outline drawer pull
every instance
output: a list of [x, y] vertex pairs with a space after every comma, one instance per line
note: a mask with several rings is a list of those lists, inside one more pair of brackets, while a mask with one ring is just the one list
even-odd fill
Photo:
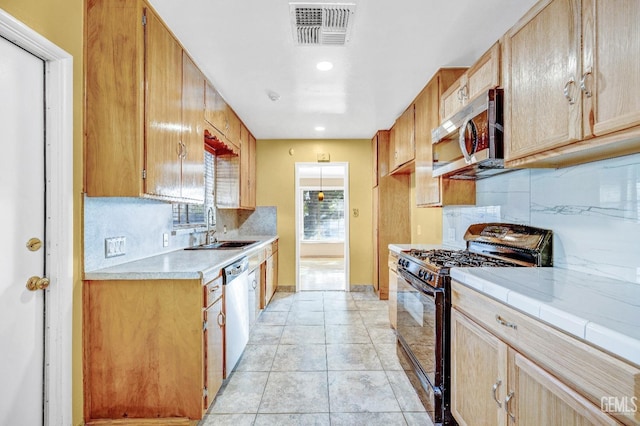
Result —
[[212, 293], [219, 289], [221, 287], [218, 285], [216, 285], [212, 287], [209, 289], [210, 294], [211, 293]]
[[514, 323], [509, 322], [503, 319], [500, 315], [496, 315], [496, 317], [495, 318], [498, 323], [506, 327], [513, 328], [514, 330], [517, 329], [517, 325]]
[[509, 393], [504, 402], [505, 404], [504, 406], [505, 410], [513, 422], [515, 423], [516, 419], [514, 413], [513, 415], [509, 408], [509, 405], [514, 395], [514, 393], [513, 391]]
[[499, 408], [502, 408], [502, 404], [501, 403], [498, 399], [496, 393], [496, 392], [498, 388], [501, 384], [501, 380], [497, 380], [497, 381], [492, 387], [492, 395], [494, 400]]

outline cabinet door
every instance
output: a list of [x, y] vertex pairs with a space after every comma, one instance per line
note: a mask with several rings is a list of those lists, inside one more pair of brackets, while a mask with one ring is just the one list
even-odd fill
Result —
[[457, 80], [442, 94], [440, 110], [440, 119], [443, 121], [449, 118], [461, 108], [464, 104], [468, 94], [467, 90], [467, 75], [463, 75]]
[[241, 124], [240, 120], [233, 110], [227, 105], [226, 110], [226, 117], [227, 121], [225, 135], [229, 140], [237, 146], [240, 146], [241, 128]]
[[203, 124], [205, 79], [200, 71], [186, 53], [183, 52], [182, 112], [182, 165], [181, 199], [204, 203], [204, 173], [205, 169], [204, 162], [204, 150], [203, 143], [204, 133]]
[[468, 101], [472, 100], [477, 96], [485, 92], [490, 89], [500, 86], [500, 43], [495, 43], [467, 72], [468, 77], [467, 85]]
[[509, 394], [514, 393], [505, 408], [508, 412], [510, 423], [525, 426], [554, 425], [573, 426], [600, 425], [616, 425], [620, 424], [582, 396], [547, 372], [520, 354], [510, 349], [509, 358], [510, 367], [509, 388]]
[[640, 74], [638, 70], [640, 63], [640, 3], [636, 0], [619, 0], [612, 5], [605, 1], [583, 0], [584, 64], [582, 77], [585, 115], [584, 122], [584, 133], [586, 137], [598, 136], [635, 126], [640, 125]]
[[255, 208], [255, 193], [252, 187], [252, 182], [255, 171], [255, 157], [253, 151], [255, 148], [255, 138], [253, 141], [253, 147], [250, 139], [250, 134], [245, 126], [241, 124], [240, 131], [240, 206], [244, 208]]
[[395, 262], [397, 262], [397, 257], [390, 254], [389, 257], [388, 271], [389, 283], [389, 297], [388, 301], [389, 313], [390, 324], [393, 329], [397, 329], [397, 287], [398, 289], [397, 280], [397, 273], [395, 267]]
[[226, 115], [227, 107], [222, 97], [209, 82], [206, 83], [205, 98], [205, 120], [208, 122], [223, 134], [226, 134], [227, 126], [227, 122]]
[[399, 131], [397, 136], [395, 148], [396, 152], [395, 168], [404, 164], [414, 159], [415, 157], [415, 144], [414, 121], [414, 105], [412, 104], [399, 118], [397, 122]]
[[579, 85], [581, 62], [580, 47], [581, 39], [580, 0], [553, 0], [539, 3], [513, 28], [505, 36], [504, 41], [505, 125], [505, 160], [511, 160], [561, 146], [582, 139], [582, 111]]
[[181, 138], [182, 64], [182, 48], [155, 14], [146, 8], [145, 45], [146, 116], [145, 126], [146, 130], [146, 171], [145, 192], [151, 195], [179, 199], [181, 194], [181, 165], [180, 156], [182, 152]]
[[222, 384], [224, 364], [223, 358], [224, 350], [223, 342], [224, 316], [222, 312], [222, 295], [205, 311], [205, 319], [207, 326], [204, 332], [204, 336], [206, 383], [205, 385], [207, 389], [204, 400], [204, 411], [210, 406]]
[[[451, 316], [451, 401], [452, 413], [458, 423], [462, 426], [482, 425], [491, 426], [505, 426], [505, 418], [503, 407], [507, 384], [507, 345], [453, 308]], [[562, 424], [551, 422], [550, 424]]]
[[416, 189], [415, 196], [417, 205], [437, 205], [441, 204], [440, 192], [440, 177], [432, 177], [433, 162], [431, 134], [431, 130], [438, 126], [439, 82], [439, 77], [436, 77], [430, 82], [415, 100], [415, 126], [416, 156], [415, 169]]
[[248, 172], [249, 174], [247, 178], [248, 182], [249, 198], [249, 207], [255, 208], [257, 204], [256, 194], [257, 194], [256, 166], [256, 140], [254, 136], [249, 132], [249, 161]]

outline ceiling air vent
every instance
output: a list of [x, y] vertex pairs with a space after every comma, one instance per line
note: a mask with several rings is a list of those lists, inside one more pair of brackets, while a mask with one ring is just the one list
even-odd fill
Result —
[[352, 27], [355, 10], [355, 3], [290, 3], [290, 10], [294, 41], [297, 45], [333, 45], [338, 46], [345, 45], [350, 39], [350, 32]]

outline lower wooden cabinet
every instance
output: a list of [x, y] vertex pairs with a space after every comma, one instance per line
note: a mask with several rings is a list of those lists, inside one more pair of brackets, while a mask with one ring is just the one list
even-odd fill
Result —
[[87, 424], [114, 419], [126, 424], [139, 422], [143, 419], [154, 419], [162, 424], [169, 424], [176, 419], [199, 420], [216, 394], [221, 381], [222, 356], [221, 327], [223, 320], [219, 315], [222, 301], [215, 293], [222, 294], [222, 287], [203, 286], [202, 280], [114, 280], [110, 281], [85, 281], [83, 291], [83, 342], [84, 414]]
[[268, 305], [268, 304], [277, 290], [278, 284], [278, 240], [275, 240], [267, 250], [265, 255], [266, 259], [264, 266], [265, 279], [264, 306]]
[[390, 251], [388, 260], [389, 294], [388, 303], [390, 324], [393, 329], [397, 329], [397, 266], [398, 255]]
[[[454, 282], [452, 288], [451, 341], [451, 405], [453, 416], [460, 425], [489, 425], [493, 426], [520, 425], [561, 425], [565, 426], [638, 424], [633, 413], [610, 414], [600, 409], [601, 398], [625, 395], [629, 397], [637, 396], [638, 390], [635, 381], [640, 375], [640, 370], [578, 340], [568, 336], [459, 284]], [[548, 342], [546, 347], [540, 342]]]

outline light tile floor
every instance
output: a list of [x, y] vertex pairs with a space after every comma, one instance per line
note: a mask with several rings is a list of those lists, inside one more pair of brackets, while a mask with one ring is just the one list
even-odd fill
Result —
[[344, 258], [314, 258], [307, 257], [299, 259], [300, 290], [306, 291], [344, 290], [344, 285], [345, 279], [345, 265]]
[[378, 300], [374, 292], [314, 292], [284, 293], [278, 292], [253, 329], [248, 344], [235, 370], [223, 386], [200, 426], [225, 425], [363, 425], [417, 425], [432, 426], [431, 422], [404, 371], [396, 352], [396, 339], [388, 320], [387, 302]]

